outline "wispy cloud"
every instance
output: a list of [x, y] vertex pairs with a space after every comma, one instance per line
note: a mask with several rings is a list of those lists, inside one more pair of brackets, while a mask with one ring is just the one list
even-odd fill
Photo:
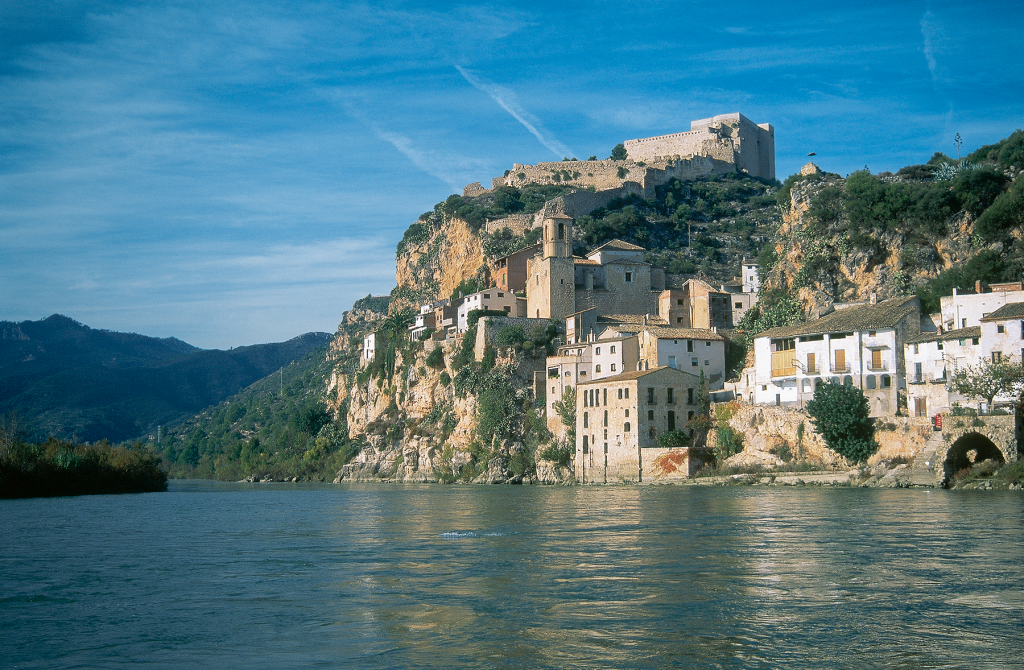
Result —
[[932, 78], [933, 84], [937, 85], [943, 83], [940, 75], [938, 63], [935, 52], [936, 51], [935, 42], [940, 35], [938, 25], [932, 12], [930, 10], [925, 12], [920, 21], [920, 26], [923, 39], [923, 52]]
[[543, 145], [557, 156], [569, 156], [573, 153], [568, 147], [554, 138], [545, 136], [538, 127], [540, 123], [520, 106], [514, 92], [504, 87], [484, 80], [474, 75], [459, 65], [454, 66], [467, 82], [488, 95], [521, 124]]

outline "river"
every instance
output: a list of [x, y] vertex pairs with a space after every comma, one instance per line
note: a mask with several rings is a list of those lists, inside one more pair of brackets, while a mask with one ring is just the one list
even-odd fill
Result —
[[1024, 668], [1024, 497], [1019, 492], [816, 488], [639, 486], [617, 487], [556, 487], [237, 484], [172, 481], [168, 493], [0, 501], [0, 666], [7, 668], [396, 668]]

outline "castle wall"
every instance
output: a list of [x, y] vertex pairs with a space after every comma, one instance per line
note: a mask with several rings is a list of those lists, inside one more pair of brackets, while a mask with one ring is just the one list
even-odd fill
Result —
[[689, 131], [654, 137], [629, 140], [623, 143], [630, 160], [650, 163], [669, 157], [703, 157], [734, 165], [734, 169], [756, 176], [771, 179], [775, 179], [774, 140], [774, 128], [769, 124], [755, 124], [741, 114], [734, 113], [693, 121]]

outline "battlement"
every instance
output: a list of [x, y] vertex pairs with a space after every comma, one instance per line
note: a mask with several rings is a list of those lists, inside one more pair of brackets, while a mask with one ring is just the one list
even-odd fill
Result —
[[648, 162], [663, 159], [670, 156], [678, 156], [684, 158], [703, 157], [734, 164], [734, 170], [769, 179], [775, 179], [774, 128], [769, 124], [757, 124], [737, 112], [691, 121], [691, 130], [660, 136], [628, 140], [623, 143], [629, 157], [632, 161]]

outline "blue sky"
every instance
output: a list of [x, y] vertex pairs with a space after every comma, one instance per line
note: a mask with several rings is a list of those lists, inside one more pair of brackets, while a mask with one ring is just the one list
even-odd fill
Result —
[[844, 174], [867, 165], [876, 172], [926, 160], [937, 150], [955, 154], [954, 135], [963, 136], [965, 151], [999, 140], [1024, 125], [1024, 7], [1019, 3], [861, 3], [837, 10], [826, 3], [528, 2], [494, 4], [278, 2], [62, 2], [7, 0], [0, 4], [0, 320], [36, 319], [60, 312], [94, 327], [181, 338], [198, 346], [218, 348], [281, 340], [312, 330], [333, 331], [355, 298], [388, 292], [394, 284], [394, 248], [403, 231], [421, 213], [471, 181], [487, 182], [514, 164], [607, 154], [621, 140], [687, 130], [690, 120], [735, 111], [776, 128], [777, 177], [796, 172], [812, 150], [822, 168]]

